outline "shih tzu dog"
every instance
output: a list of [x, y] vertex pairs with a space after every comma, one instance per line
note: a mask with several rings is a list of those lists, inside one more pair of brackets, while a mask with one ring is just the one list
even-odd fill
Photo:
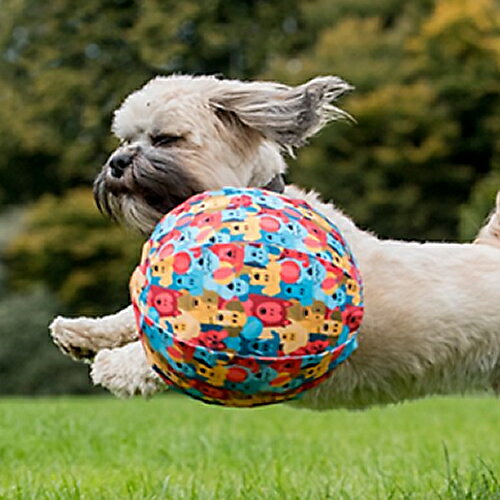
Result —
[[[361, 408], [429, 395], [500, 389], [500, 202], [473, 244], [399, 242], [381, 239], [361, 230], [331, 204], [322, 202], [315, 193], [305, 192], [294, 186], [284, 186], [281, 175], [287, 170], [283, 156], [301, 145], [330, 121], [350, 117], [331, 103], [351, 87], [337, 77], [320, 77], [296, 87], [266, 82], [243, 82], [205, 77], [173, 76], [156, 78], [129, 96], [115, 113], [112, 132], [122, 141], [96, 178], [94, 191], [98, 206], [112, 217], [147, 234], [164, 214], [193, 194], [225, 186], [262, 187], [306, 200], [335, 223], [341, 230], [357, 259], [365, 284], [365, 318], [359, 333], [359, 348], [326, 382], [305, 394], [297, 405], [318, 409], [341, 407]], [[102, 318], [56, 318], [50, 327], [53, 339], [63, 351], [75, 358], [92, 360], [92, 380], [121, 396], [137, 394], [149, 395], [166, 388], [149, 367], [137, 336], [133, 313], [130, 307], [116, 314]]]

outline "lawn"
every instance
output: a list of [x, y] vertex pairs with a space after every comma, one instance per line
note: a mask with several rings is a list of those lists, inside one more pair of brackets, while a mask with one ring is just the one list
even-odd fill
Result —
[[0, 399], [0, 498], [67, 499], [175, 498], [248, 499], [427, 498], [500, 499], [500, 401], [491, 398], [451, 399], [433, 399], [363, 412], [334, 411], [319, 413], [279, 406], [249, 410], [236, 410], [206, 406], [179, 396], [166, 396], [149, 401], [137, 400], [122, 401], [110, 398]]

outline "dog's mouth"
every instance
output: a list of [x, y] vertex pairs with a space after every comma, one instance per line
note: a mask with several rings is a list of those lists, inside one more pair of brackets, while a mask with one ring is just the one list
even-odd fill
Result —
[[[133, 227], [142, 233], [149, 234], [163, 216], [177, 206], [192, 196], [208, 189], [188, 173], [187, 169], [177, 162], [173, 155], [160, 154], [153, 149], [144, 152], [140, 150], [135, 152], [130, 162], [117, 176], [108, 162], [102, 169], [94, 183], [94, 196], [96, 204], [100, 211], [115, 220]], [[283, 192], [284, 186], [282, 174], [278, 174], [263, 188], [277, 192]]]
[[130, 164], [120, 177], [113, 176], [108, 164], [104, 166], [94, 183], [94, 197], [99, 210], [113, 219], [127, 223], [142, 232], [148, 234], [160, 219], [164, 215], [190, 197], [204, 190], [177, 162], [170, 158], [153, 154], [137, 153]]

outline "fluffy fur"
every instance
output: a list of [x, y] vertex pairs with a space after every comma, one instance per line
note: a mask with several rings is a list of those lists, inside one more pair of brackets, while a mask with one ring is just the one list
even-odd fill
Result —
[[[365, 283], [365, 319], [359, 334], [359, 348], [328, 380], [295, 404], [317, 409], [340, 407], [361, 408], [435, 394], [461, 393], [500, 387], [500, 195], [496, 208], [474, 244], [415, 243], [381, 240], [359, 228], [332, 205], [324, 203], [313, 193], [307, 193], [289, 185], [284, 194], [306, 199], [340, 228], [357, 258]], [[301, 145], [330, 121], [350, 117], [330, 103], [351, 87], [336, 77], [320, 77], [297, 87], [265, 82], [243, 82], [205, 77], [172, 76], [156, 78], [128, 97], [114, 115], [113, 131], [122, 141], [100, 173], [95, 184], [96, 199], [102, 210], [146, 233], [150, 231], [162, 214], [193, 193], [225, 186], [264, 186], [287, 168], [282, 155]], [[137, 338], [132, 311], [128, 308], [116, 315], [104, 318], [57, 318], [51, 326], [53, 339], [65, 352], [76, 358], [93, 358], [92, 379], [118, 395], [151, 394], [165, 388], [149, 368]]]

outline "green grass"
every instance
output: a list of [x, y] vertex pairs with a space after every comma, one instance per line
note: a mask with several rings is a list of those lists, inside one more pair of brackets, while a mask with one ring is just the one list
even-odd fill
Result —
[[108, 398], [22, 399], [0, 399], [0, 498], [67, 499], [175, 498], [248, 499], [409, 498], [500, 499], [500, 401], [486, 398], [466, 399], [436, 399], [362, 412], [334, 411], [319, 413], [280, 406], [247, 410], [234, 410], [207, 406], [181, 397], [163, 397], [150, 401], [136, 400], [124, 401]]

